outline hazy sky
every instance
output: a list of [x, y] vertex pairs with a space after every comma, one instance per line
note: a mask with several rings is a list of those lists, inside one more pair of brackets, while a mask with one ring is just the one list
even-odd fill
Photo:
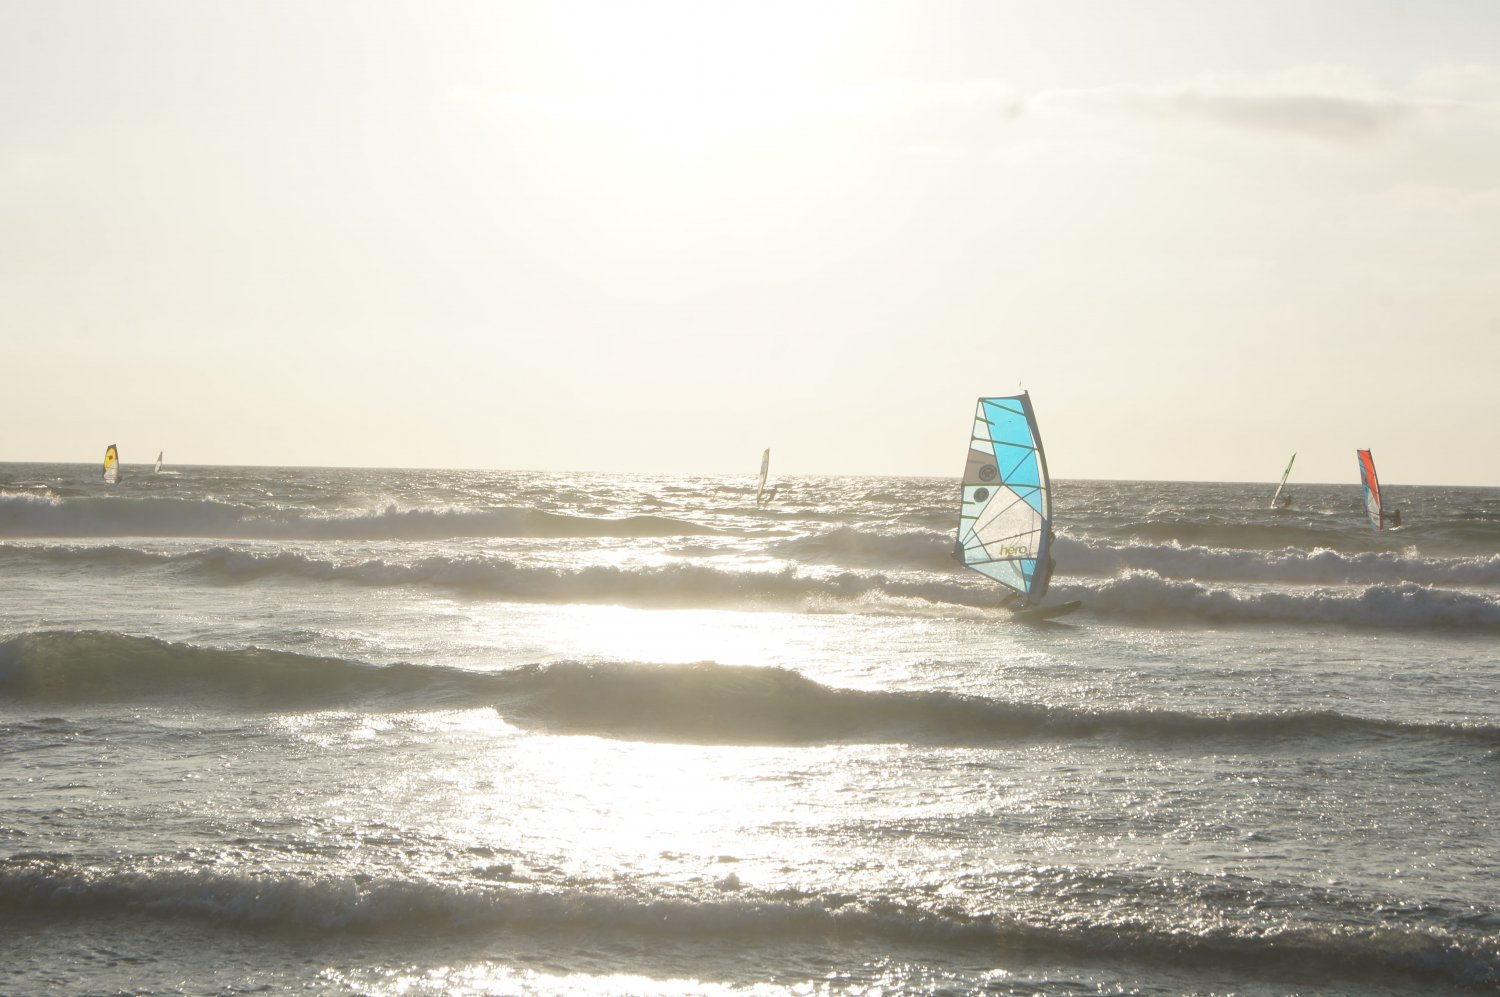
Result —
[[1296, 450], [1295, 480], [1357, 482], [1354, 448], [1372, 447], [1385, 482], [1500, 485], [1500, 5], [1492, 2], [1167, 2], [662, 3], [76, 2], [0, 0], [0, 460], [96, 460], [115, 441], [127, 462], [321, 464], [753, 473], [767, 445], [780, 472], [959, 475], [976, 395], [1031, 390], [1055, 477], [1274, 480]]

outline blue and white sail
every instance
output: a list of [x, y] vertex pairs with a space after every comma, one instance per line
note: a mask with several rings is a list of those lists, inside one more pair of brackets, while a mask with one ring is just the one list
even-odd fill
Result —
[[1052, 569], [1051, 491], [1044, 453], [1028, 393], [1014, 396], [979, 398], [961, 489], [961, 507], [955, 554], [965, 566], [1009, 587], [1029, 604], [1038, 603], [1046, 593]]

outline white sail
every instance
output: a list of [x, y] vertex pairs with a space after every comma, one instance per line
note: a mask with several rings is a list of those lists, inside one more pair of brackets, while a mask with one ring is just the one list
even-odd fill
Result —
[[154, 467], [153, 473], [159, 473], [162, 471], [163, 453], [159, 451]]
[[763, 505], [766, 500], [766, 485], [768, 476], [770, 449], [766, 448], [763, 452], [759, 476], [756, 499], [757, 506]]

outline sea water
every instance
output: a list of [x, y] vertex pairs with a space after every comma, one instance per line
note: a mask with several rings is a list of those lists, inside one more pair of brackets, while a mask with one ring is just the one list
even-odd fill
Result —
[[1009, 622], [995, 586], [952, 561], [958, 484], [942, 479], [793, 477], [760, 509], [748, 478], [461, 471], [128, 466], [116, 487], [84, 465], [0, 464], [0, 994], [1092, 994], [1381, 995], [1500, 992], [1500, 489], [1389, 487], [1405, 525], [1376, 534], [1366, 522], [1358, 485], [1296, 486], [1291, 510], [1269, 510], [1270, 485], [1060, 481], [1055, 490], [1057, 574], [1047, 601], [1082, 600], [1084, 609], [1049, 626]]

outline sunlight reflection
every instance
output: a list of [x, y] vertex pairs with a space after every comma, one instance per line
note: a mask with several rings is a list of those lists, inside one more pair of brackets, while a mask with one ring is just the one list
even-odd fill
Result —
[[493, 994], [529, 994], [553, 997], [602, 997], [606, 995], [633, 995], [637, 997], [675, 997], [679, 995], [747, 995], [757, 997], [795, 993], [812, 994], [824, 992], [823, 987], [791, 989], [760, 984], [749, 987], [726, 985], [688, 978], [653, 978], [641, 975], [619, 973], [602, 975], [578, 974], [563, 975], [516, 968], [493, 963], [437, 967], [418, 973], [397, 973], [379, 982], [360, 980], [358, 985], [373, 994], [410, 996], [442, 994], [446, 997], [474, 997]]
[[[707, 872], [702, 863], [716, 856], [745, 851], [747, 830], [773, 817], [779, 794], [762, 787], [747, 793], [746, 783], [765, 762], [765, 755], [780, 757], [785, 753], [774, 749], [728, 749], [681, 745], [618, 742], [593, 737], [545, 737], [524, 740], [493, 781], [499, 791], [470, 814], [471, 819], [488, 820], [491, 813], [522, 806], [530, 815], [528, 831], [561, 844], [575, 854], [606, 861], [609, 874], [647, 863], [657, 874], [680, 864], [677, 874], [697, 875]], [[515, 795], [523, 785], [524, 799]]]
[[563, 655], [585, 659], [598, 658], [657, 663], [688, 663], [707, 660], [741, 664], [784, 664], [792, 659], [796, 633], [801, 628], [779, 615], [725, 611], [639, 611], [616, 607], [582, 608], [569, 613], [572, 618], [555, 638]]

